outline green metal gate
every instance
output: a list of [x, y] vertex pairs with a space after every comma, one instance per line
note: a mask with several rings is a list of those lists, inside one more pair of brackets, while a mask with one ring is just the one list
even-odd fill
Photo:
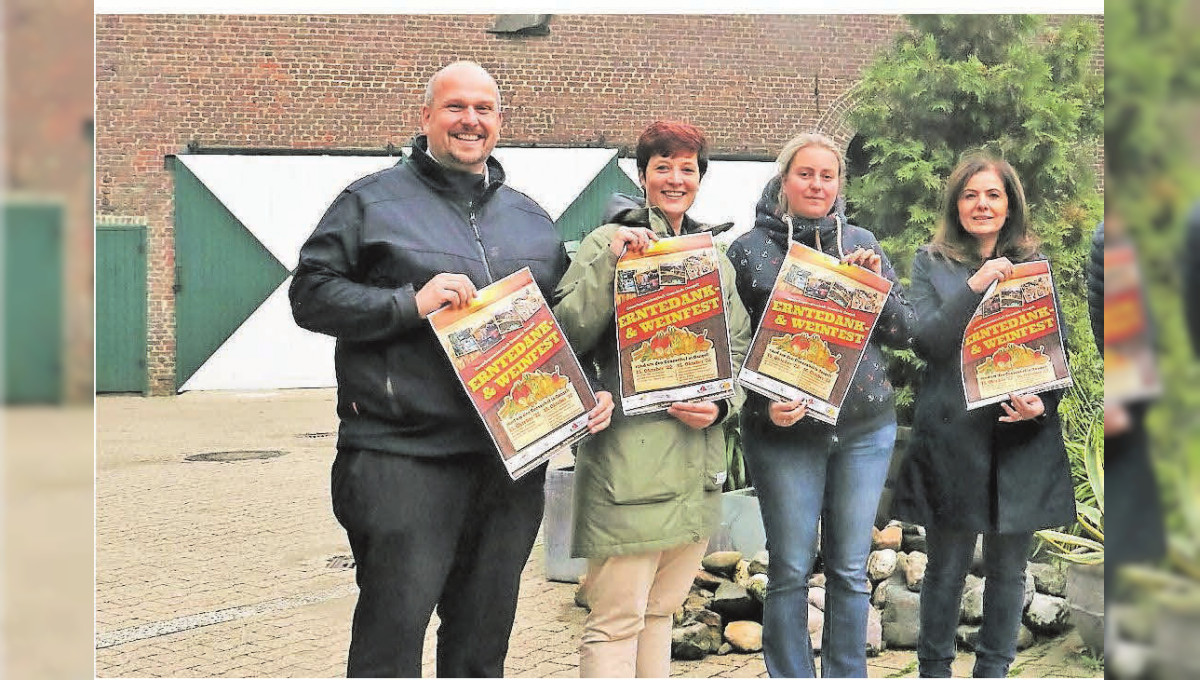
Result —
[[62, 250], [63, 207], [60, 202], [17, 201], [7, 202], [4, 207], [3, 255], [4, 259], [4, 394], [6, 403], [57, 403], [61, 401], [63, 390], [62, 281], [63, 277]]
[[176, 330], [176, 388], [182, 386], [287, 277], [290, 273], [183, 163], [175, 160], [173, 164], [175, 183]]
[[147, 290], [146, 227], [142, 225], [120, 224], [97, 225], [95, 245], [96, 250], [95, 287], [96, 313], [95, 318], [96, 392], [146, 392], [148, 385], [146, 360], [147, 354]]

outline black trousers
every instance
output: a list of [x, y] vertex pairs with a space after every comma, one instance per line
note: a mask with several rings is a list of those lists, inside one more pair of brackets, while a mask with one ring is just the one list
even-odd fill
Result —
[[334, 514], [346, 530], [355, 560], [359, 598], [354, 612], [347, 677], [421, 677], [423, 639], [435, 606], [441, 622], [438, 632], [437, 669], [438, 677], [502, 677], [516, 608], [521, 573], [530, 553], [543, 515], [545, 465], [513, 483], [494, 452], [445, 458], [412, 457], [361, 450], [340, 450], [332, 467], [332, 497]]

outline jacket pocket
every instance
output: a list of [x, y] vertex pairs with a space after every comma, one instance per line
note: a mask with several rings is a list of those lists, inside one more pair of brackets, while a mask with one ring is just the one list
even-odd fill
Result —
[[682, 494], [687, 487], [688, 471], [679, 444], [675, 420], [662, 414], [672, 422], [661, 420], [649, 420], [652, 416], [640, 416], [638, 425], [613, 432], [615, 436], [601, 444], [597, 452], [603, 459], [602, 466], [605, 470], [606, 486], [613, 503], [619, 505], [631, 505], [657, 503], [671, 500]]

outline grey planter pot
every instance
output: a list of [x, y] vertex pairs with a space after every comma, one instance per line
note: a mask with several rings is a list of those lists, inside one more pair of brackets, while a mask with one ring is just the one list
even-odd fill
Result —
[[543, 543], [545, 576], [547, 580], [563, 582], [578, 583], [586, 572], [587, 560], [582, 558], [572, 558], [570, 554], [573, 518], [574, 467], [547, 470], [545, 489], [546, 497], [543, 524]]
[[1096, 657], [1104, 657], [1105, 586], [1103, 565], [1092, 565], [1070, 564], [1066, 574], [1066, 598], [1070, 613], [1070, 621], [1075, 627], [1088, 650]]
[[710, 540], [707, 552], [737, 550], [749, 559], [758, 552], [766, 549], [766, 540], [757, 493], [754, 487], [722, 493], [722, 515], [721, 524]]

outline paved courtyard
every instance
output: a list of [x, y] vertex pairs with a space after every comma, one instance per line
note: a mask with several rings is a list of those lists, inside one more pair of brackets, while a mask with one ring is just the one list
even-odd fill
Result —
[[[259, 392], [205, 392], [162, 398], [123, 396], [100, 397], [96, 404], [95, 674], [100, 677], [343, 677], [350, 621], [356, 593], [346, 540], [330, 509], [328, 490], [336, 427], [333, 390], [282, 390]], [[540, 538], [525, 569], [506, 675], [524, 677], [577, 677], [577, 643], [586, 612], [573, 605], [574, 585], [545, 581]], [[1012, 670], [1019, 677], [1101, 677], [1104, 669], [1083, 656], [1077, 635], [1071, 634], [1022, 652]], [[672, 677], [765, 677], [762, 654], [729, 654], [692, 662], [673, 662]], [[916, 677], [914, 653], [895, 650], [868, 660], [871, 677]], [[433, 676], [433, 625], [426, 641], [424, 675]], [[963, 653], [956, 664], [957, 675], [969, 676], [972, 656]], [[187, 461], [190, 456], [215, 453], [229, 461]]]

